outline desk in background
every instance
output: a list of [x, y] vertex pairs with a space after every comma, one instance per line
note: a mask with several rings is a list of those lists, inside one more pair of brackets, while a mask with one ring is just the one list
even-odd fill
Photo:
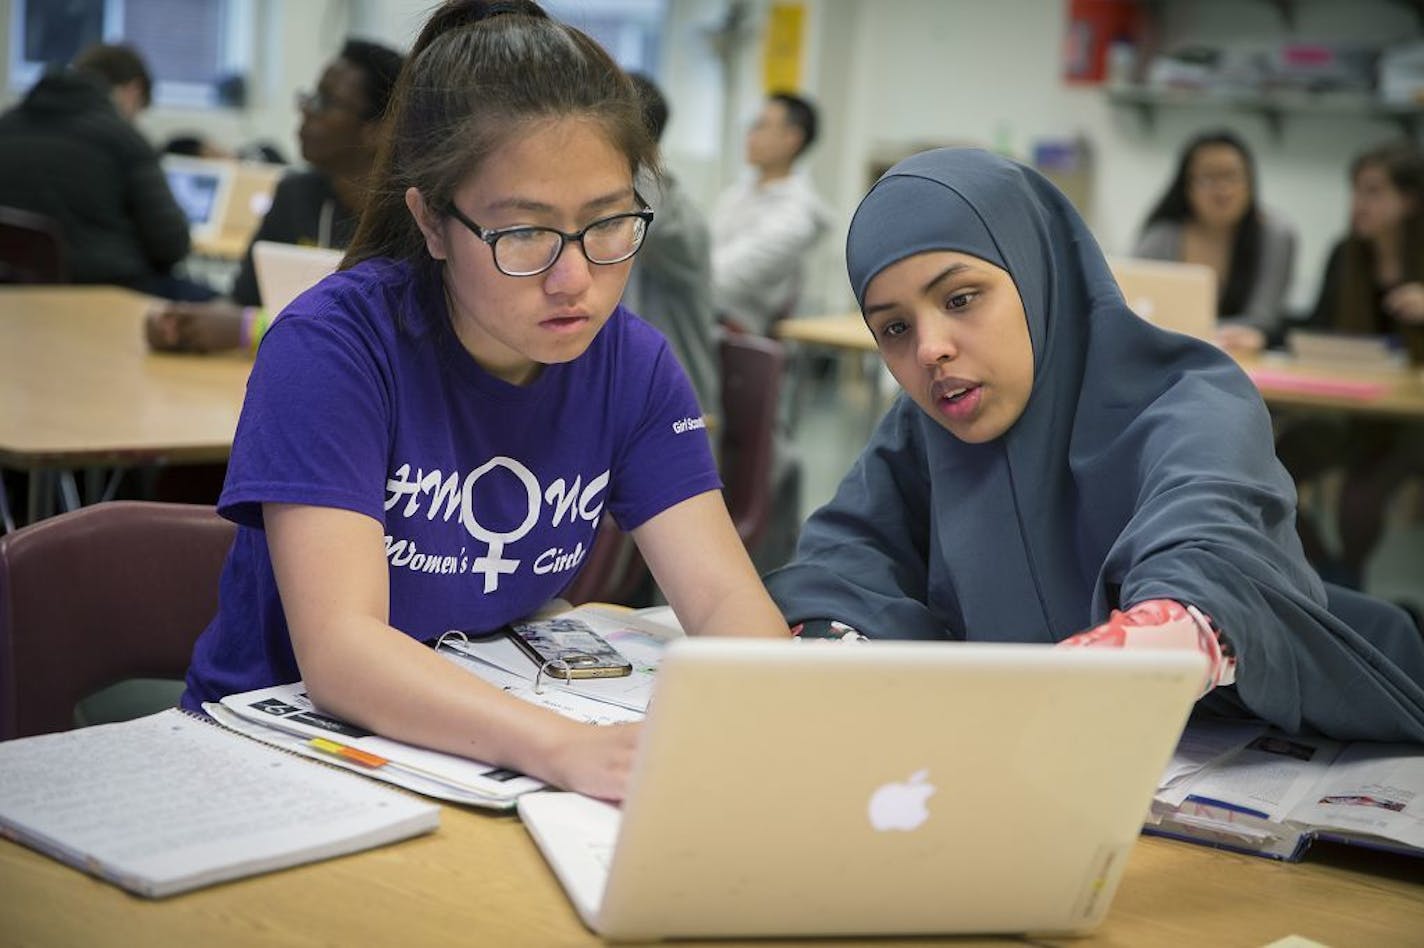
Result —
[[[1424, 374], [1416, 369], [1385, 373], [1363, 369], [1347, 364], [1299, 364], [1270, 355], [1233, 354], [1245, 370], [1255, 378], [1266, 403], [1275, 408], [1311, 408], [1407, 419], [1424, 419]], [[785, 319], [776, 324], [776, 335], [800, 348], [815, 347], [855, 353], [876, 353], [875, 341], [859, 314]], [[878, 366], [870, 375], [872, 390], [870, 410], [876, 419], [884, 407]]]
[[[201, 946], [422, 945], [594, 945], [602, 943], [584, 928], [523, 827], [515, 819], [445, 805], [440, 828], [434, 835], [355, 855], [245, 879], [159, 901], [142, 900], [11, 842], [0, 841], [0, 929], [7, 943], [37, 946], [139, 944], [152, 948]], [[1284, 864], [1161, 839], [1143, 838], [1136, 845], [1108, 919], [1095, 935], [1082, 939], [1035, 939], [1033, 944], [1073, 946], [1263, 946], [1293, 933], [1330, 945], [1417, 946], [1424, 931], [1424, 870], [1418, 860], [1367, 852], [1368, 867], [1362, 870], [1352, 855], [1321, 863]], [[955, 939], [955, 946], [1023, 943], [1018, 939]], [[778, 948], [828, 942], [777, 940]], [[924, 945], [925, 939], [882, 942]], [[698, 942], [750, 946], [756, 942]]]
[[30, 519], [48, 513], [54, 471], [225, 460], [229, 454], [251, 364], [243, 355], [200, 356], [150, 353], [143, 335], [144, 315], [154, 300], [129, 291], [110, 287], [0, 287], [0, 467], [30, 471]]

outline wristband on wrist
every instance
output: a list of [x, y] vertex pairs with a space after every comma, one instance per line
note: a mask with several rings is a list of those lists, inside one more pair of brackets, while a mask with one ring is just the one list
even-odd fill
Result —
[[270, 325], [270, 320], [265, 309], [261, 307], [245, 307], [242, 312], [241, 346], [255, 355], [262, 338]]

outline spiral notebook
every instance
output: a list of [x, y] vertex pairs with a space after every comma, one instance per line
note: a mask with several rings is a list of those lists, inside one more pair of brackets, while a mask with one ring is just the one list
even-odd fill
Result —
[[432, 831], [438, 826], [439, 807], [373, 782], [252, 741], [184, 711], [170, 709], [144, 718], [0, 743], [0, 834], [139, 895], [161, 897], [228, 880], [363, 850]]

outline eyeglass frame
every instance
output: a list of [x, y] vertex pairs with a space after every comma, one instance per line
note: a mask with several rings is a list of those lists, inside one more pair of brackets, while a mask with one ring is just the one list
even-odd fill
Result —
[[337, 99], [317, 88], [313, 90], [296, 90], [295, 95], [296, 104], [299, 111], [310, 111], [315, 114], [325, 114], [335, 111], [343, 111], [356, 116], [366, 122], [372, 118], [369, 106], [359, 108], [350, 102]]
[[[635, 256], [644, 244], [648, 229], [654, 220], [654, 212], [635, 190], [634, 198], [642, 206], [639, 210], [608, 215], [594, 220], [576, 232], [570, 233], [552, 227], [537, 225], [517, 225], [495, 229], [486, 229], [474, 222], [451, 201], [447, 204], [446, 211], [479, 239], [489, 245], [493, 263], [501, 274], [515, 278], [541, 275], [551, 269], [559, 261], [569, 242], [576, 242], [585, 258], [590, 264], [598, 266], [610, 266], [625, 262]], [[508, 234], [524, 231], [545, 231], [559, 235], [560, 243], [558, 249], [544, 266], [537, 270], [523, 273], [510, 273], [500, 265], [495, 245], [500, 238]], [[643, 232], [633, 250], [625, 256], [615, 260], [599, 261], [591, 258], [583, 241], [585, 234], [594, 227], [622, 217], [636, 217], [643, 221]]]

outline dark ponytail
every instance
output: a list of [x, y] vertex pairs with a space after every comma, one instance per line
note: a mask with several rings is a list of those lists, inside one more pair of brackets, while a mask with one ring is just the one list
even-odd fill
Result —
[[600, 123], [613, 145], [627, 157], [631, 173], [642, 167], [657, 170], [657, 147], [643, 124], [640, 101], [628, 77], [598, 44], [582, 32], [548, 17], [537, 4], [526, 0], [450, 0], [434, 11], [420, 32], [395, 86], [386, 131], [371, 175], [371, 193], [354, 238], [341, 265], [345, 268], [378, 256], [409, 260], [427, 277], [438, 273], [438, 264], [426, 254], [424, 238], [404, 202], [407, 189], [415, 186], [433, 211], [441, 214], [460, 184], [477, 171], [485, 159], [530, 121], [584, 116]]

